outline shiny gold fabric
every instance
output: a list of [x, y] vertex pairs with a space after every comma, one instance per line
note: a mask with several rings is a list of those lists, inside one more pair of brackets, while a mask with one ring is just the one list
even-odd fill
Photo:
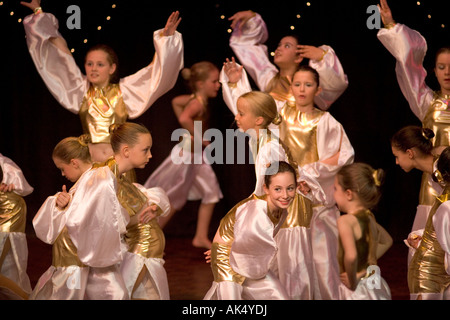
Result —
[[283, 119], [280, 125], [280, 138], [289, 149], [294, 160], [301, 166], [318, 161], [319, 159], [317, 145], [317, 125], [324, 112], [316, 109], [310, 114], [306, 114], [298, 111], [295, 106], [289, 106], [287, 103], [280, 112]]
[[443, 293], [450, 284], [450, 275], [446, 273], [445, 264], [445, 252], [438, 242], [433, 224], [433, 217], [440, 205], [449, 199], [450, 195], [450, 188], [447, 186], [430, 211], [421, 241], [409, 265], [408, 274], [408, 285], [411, 294], [428, 293]]
[[[432, 129], [436, 136], [432, 140], [434, 146], [450, 146], [450, 112], [449, 107], [450, 95], [443, 95], [438, 92], [435, 92], [428, 111], [423, 120], [423, 127], [426, 128]], [[423, 172], [421, 186], [419, 197], [419, 204], [432, 206], [436, 197], [438, 195], [434, 189], [430, 186], [429, 182], [430, 174]]]
[[131, 220], [127, 227], [127, 231], [125, 239], [129, 247], [128, 251], [137, 254], [146, 258], [163, 258], [165, 243], [165, 236], [156, 219], [153, 219], [147, 224], [137, 223], [138, 216], [136, 214]]
[[111, 124], [118, 123], [122, 123], [126, 122], [128, 115], [124, 101], [118, 84], [109, 84], [108, 86], [102, 89], [90, 87], [83, 100], [79, 113], [84, 133], [90, 133], [92, 143], [109, 143], [110, 139], [109, 128]]
[[211, 265], [214, 278], [214, 282], [228, 281], [237, 283], [242, 285], [246, 278], [242, 276], [233, 271], [230, 265], [229, 258], [231, 250], [231, 245], [221, 244], [215, 242], [212, 244], [211, 251]]
[[[368, 210], [362, 210], [355, 214], [361, 230], [361, 238], [355, 241], [356, 248], [357, 252], [357, 267], [356, 271], [359, 272], [365, 269], [370, 265], [376, 265], [376, 260], [373, 252], [370, 248], [374, 248], [374, 244], [372, 243], [372, 239], [370, 229], [370, 218], [369, 218], [372, 213]], [[338, 256], [338, 260], [340, 269], [340, 273], [345, 272], [344, 261], [344, 252], [341, 241], [339, 241]]]
[[77, 250], [71, 239], [66, 227], [64, 227], [54, 243], [52, 247], [52, 265], [57, 268], [58, 267], [66, 267], [75, 265], [81, 267], [87, 267], [79, 259], [77, 254]]
[[300, 194], [296, 193], [296, 194], [291, 204], [288, 208], [288, 214], [281, 228], [292, 228], [302, 226], [300, 227], [305, 227], [309, 228], [313, 213], [313, 206], [311, 201]]
[[27, 207], [23, 197], [20, 196], [13, 192], [0, 192], [0, 232], [20, 232], [24, 233], [26, 226], [26, 221]]
[[121, 204], [127, 211], [131, 217], [140, 212], [148, 200], [146, 196], [124, 176], [119, 174], [118, 170], [118, 166], [114, 158], [109, 158], [105, 163], [101, 164], [94, 164], [93, 166], [94, 168], [107, 165], [113, 173], [117, 177], [118, 185], [117, 196]]

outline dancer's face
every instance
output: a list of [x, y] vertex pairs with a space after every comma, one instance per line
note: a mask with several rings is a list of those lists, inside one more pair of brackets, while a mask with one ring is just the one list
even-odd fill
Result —
[[84, 171], [78, 166], [78, 162], [73, 159], [68, 163], [64, 162], [64, 161], [57, 157], [54, 157], [53, 160], [56, 167], [60, 170], [62, 175], [70, 181], [75, 182], [80, 178]]
[[241, 97], [237, 101], [237, 113], [235, 117], [236, 122], [238, 126], [242, 131], [246, 131], [250, 129], [256, 129], [258, 121], [258, 118], [262, 118], [256, 116], [253, 111], [247, 100], [247, 99]]
[[441, 87], [441, 90], [443, 94], [450, 94], [450, 53], [446, 52], [440, 54], [439, 55], [436, 60], [435, 73], [437, 79]]
[[314, 98], [321, 92], [321, 88], [318, 85], [314, 78], [314, 76], [311, 72], [307, 71], [299, 71], [294, 74], [293, 80], [291, 86], [292, 90], [297, 106], [308, 106], [314, 104]]
[[269, 206], [271, 210], [287, 209], [295, 196], [296, 192], [296, 183], [294, 175], [290, 172], [281, 172], [271, 177], [269, 186], [268, 187], [264, 185], [264, 192], [268, 195], [267, 199]]
[[129, 153], [129, 158], [133, 168], [144, 168], [152, 157], [151, 151], [152, 143], [152, 138], [150, 134], [138, 134], [138, 142], [134, 145], [129, 147], [128, 151]]
[[206, 80], [198, 82], [200, 86], [199, 89], [209, 98], [215, 98], [217, 95], [221, 85], [219, 79], [219, 70], [214, 69], [216, 70], [212, 70], [209, 74], [209, 76]]
[[85, 70], [88, 81], [94, 85], [95, 87], [102, 88], [109, 84], [110, 77], [114, 73], [116, 69], [116, 65], [110, 63], [108, 59], [108, 55], [105, 51], [101, 50], [93, 50], [88, 53], [86, 57], [85, 64]]
[[274, 62], [277, 66], [282, 67], [291, 64], [297, 64], [301, 61], [298, 61], [297, 46], [298, 44], [297, 39], [291, 36], [287, 36], [282, 38], [277, 47], [274, 57]]
[[347, 192], [343, 188], [339, 183], [338, 178], [339, 177], [335, 176], [334, 183], [334, 197], [337, 206], [341, 212], [347, 212], [348, 196]]
[[406, 172], [410, 172], [411, 170], [415, 168], [413, 160], [413, 154], [412, 150], [409, 149], [405, 152], [393, 146], [392, 147], [392, 152], [395, 157], [396, 163], [398, 165]]

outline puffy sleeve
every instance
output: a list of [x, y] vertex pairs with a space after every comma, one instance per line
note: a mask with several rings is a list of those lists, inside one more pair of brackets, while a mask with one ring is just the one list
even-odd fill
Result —
[[135, 186], [139, 188], [139, 190], [145, 194], [147, 196], [149, 205], [155, 204], [160, 208], [161, 212], [160, 216], [167, 216], [169, 213], [171, 208], [170, 203], [170, 201], [166, 193], [163, 189], [159, 187], [147, 188], [137, 183], [134, 183]]
[[436, 234], [437, 239], [442, 248], [445, 252], [445, 265], [447, 274], [450, 274], [450, 213], [450, 201], [447, 201], [440, 205], [433, 217], [433, 224]]
[[66, 212], [67, 218], [66, 226], [73, 242], [77, 249], [78, 256], [83, 263], [92, 267], [105, 267], [110, 266], [122, 261], [122, 253], [121, 248], [122, 240], [122, 236], [126, 231], [126, 226], [129, 220], [129, 216], [126, 210], [120, 204], [116, 195], [117, 189], [117, 181], [110, 169], [106, 166], [91, 170], [83, 175], [78, 182], [77, 190]]
[[319, 47], [327, 53], [325, 55], [321, 61], [310, 60], [309, 65], [316, 70], [319, 74], [322, 91], [314, 100], [318, 107], [323, 110], [327, 110], [342, 94], [348, 88], [348, 78], [344, 71], [342, 66], [334, 50], [329, 46], [323, 45]]
[[[318, 149], [319, 161], [302, 166], [302, 167], [307, 173], [318, 181], [321, 185], [328, 203], [333, 205], [334, 201], [333, 191], [334, 177], [338, 170], [343, 166], [352, 163], [354, 159], [354, 150], [342, 125], [327, 112], [326, 111], [318, 123], [317, 134], [317, 147]], [[337, 162], [334, 164], [328, 164], [323, 162], [323, 161], [331, 158], [338, 154]]]
[[242, 71], [241, 79], [234, 85], [230, 86], [228, 77], [224, 71], [224, 68], [221, 69], [219, 81], [221, 82], [222, 86], [222, 95], [225, 103], [232, 113], [236, 116], [237, 114], [237, 101], [240, 96], [245, 93], [252, 91], [252, 90], [245, 68]]
[[183, 54], [184, 50], [182, 36], [177, 30], [173, 36], [162, 36], [162, 30], [156, 30], [153, 35], [154, 39], [155, 53], [153, 60], [148, 66], [129, 76], [125, 77], [120, 80], [120, 86], [130, 119], [136, 118], [143, 114], [157, 99], [173, 88], [178, 78], [179, 71], [184, 67], [184, 58]]
[[234, 240], [231, 247], [230, 258], [230, 263], [234, 271], [245, 277], [252, 279], [259, 279], [264, 277], [269, 271], [270, 264], [277, 252], [277, 247], [273, 237], [274, 230], [274, 226], [267, 215], [267, 202], [262, 200], [253, 200], [247, 202], [238, 208], [236, 212], [236, 221], [234, 227]]
[[258, 87], [261, 91], [265, 91], [266, 87], [272, 78], [278, 73], [278, 69], [270, 62], [267, 47], [264, 43], [268, 40], [268, 33], [266, 25], [264, 21], [260, 15], [256, 13], [254, 17], [248, 20], [242, 28], [236, 28], [234, 29], [230, 38], [230, 46], [237, 58], [255, 82]]
[[58, 21], [53, 14], [43, 12], [37, 15], [33, 14], [26, 16], [24, 20], [24, 25], [26, 36], [27, 45], [32, 59], [38, 72], [49, 90], [53, 96], [63, 107], [76, 114], [79, 112], [83, 98], [88, 89], [88, 81], [77, 65], [72, 55], [62, 51], [55, 46], [50, 40], [53, 38], [63, 38], [58, 30]]
[[61, 232], [65, 225], [66, 218], [66, 214], [65, 210], [58, 209], [56, 205], [56, 201], [58, 194], [48, 197], [36, 214], [32, 221], [35, 232], [37, 237], [42, 241], [48, 244], [53, 244], [56, 239]]
[[0, 154], [0, 166], [3, 172], [3, 179], [1, 182], [8, 185], [13, 184], [15, 188], [13, 192], [23, 197], [28, 195], [32, 193], [34, 189], [30, 186], [25, 177], [22, 171], [19, 166], [7, 157]]
[[413, 113], [422, 121], [423, 121], [433, 96], [433, 91], [426, 85], [425, 81], [427, 73], [423, 66], [423, 62], [427, 51], [427, 43], [423, 36], [418, 32], [409, 28], [402, 24], [397, 23], [392, 29], [380, 29], [377, 36], [380, 41], [393, 56], [396, 60], [396, 65], [395, 69], [398, 82], [402, 92], [408, 102]]

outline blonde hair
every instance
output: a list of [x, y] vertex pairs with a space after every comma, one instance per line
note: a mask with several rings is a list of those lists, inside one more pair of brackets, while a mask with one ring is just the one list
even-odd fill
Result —
[[251, 91], [241, 95], [238, 99], [245, 99], [248, 103], [250, 107], [253, 114], [258, 117], [261, 116], [264, 120], [263, 126], [266, 127], [271, 123], [277, 125], [281, 123], [281, 118], [278, 113], [277, 108], [275, 101], [272, 96], [266, 93], [259, 91]]
[[351, 190], [357, 194], [361, 202], [366, 208], [371, 209], [377, 205], [380, 199], [381, 195], [380, 187], [382, 186], [385, 177], [385, 173], [383, 169], [374, 170], [370, 165], [363, 163], [354, 163], [342, 167], [337, 174], [337, 179], [340, 186], [345, 190]]
[[193, 92], [197, 91], [196, 84], [199, 81], [203, 81], [207, 80], [211, 72], [218, 69], [214, 64], [208, 61], [202, 61], [196, 63], [189, 68], [182, 69], [181, 73], [182, 77], [186, 80], [191, 91]]
[[115, 154], [120, 150], [120, 146], [124, 144], [129, 144], [127, 145], [133, 146], [137, 144], [139, 138], [139, 134], [147, 134], [151, 135], [149, 131], [145, 126], [135, 123], [130, 122], [126, 122], [121, 124], [112, 124], [109, 129], [111, 137], [110, 142], [111, 140], [111, 145]]
[[88, 163], [92, 162], [88, 146], [91, 141], [89, 134], [84, 134], [78, 137], [69, 137], [65, 138], [58, 143], [55, 147], [52, 154], [52, 158], [57, 158], [61, 160], [65, 163], [69, 163], [73, 159], [78, 159], [84, 162]]

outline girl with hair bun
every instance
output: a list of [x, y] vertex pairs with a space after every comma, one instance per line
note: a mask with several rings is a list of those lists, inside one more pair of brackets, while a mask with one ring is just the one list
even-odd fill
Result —
[[416, 249], [408, 269], [408, 283], [411, 300], [449, 300], [450, 276], [450, 229], [449, 231], [450, 218], [450, 147], [446, 147], [442, 152], [437, 160], [436, 169], [434, 176], [437, 182], [441, 184], [444, 189], [436, 199], [429, 213], [422, 236], [415, 240], [408, 239], [410, 245]]
[[45, 201], [34, 218], [33, 223], [37, 236], [43, 241], [53, 245], [53, 264], [38, 281], [31, 298], [36, 299], [57, 299], [118, 300], [129, 299], [134, 285], [138, 287], [147, 281], [137, 282], [142, 269], [134, 268], [134, 274], [127, 273], [132, 283], [125, 281], [120, 269], [130, 256], [126, 249], [131, 244], [126, 238], [130, 234], [129, 225], [146, 224], [156, 216], [167, 211], [167, 199], [160, 197], [158, 202], [137, 186], [124, 177], [124, 173], [135, 168], [144, 168], [151, 157], [152, 138], [147, 128], [138, 124], [126, 122], [122, 124], [113, 125], [111, 129], [111, 145], [115, 155], [102, 164], [92, 164], [88, 144], [90, 136], [70, 137], [62, 140], [54, 149], [53, 158], [55, 164], [66, 178], [75, 183], [69, 191], [63, 185], [63, 190]]
[[376, 207], [381, 196], [380, 188], [384, 181], [384, 171], [380, 169], [375, 170], [369, 165], [362, 163], [354, 163], [342, 167], [336, 175], [334, 183], [334, 197], [340, 211], [346, 213], [340, 216], [337, 221], [339, 240], [338, 260], [342, 282], [339, 288], [340, 300], [391, 300], [391, 294], [387, 282], [382, 278], [376, 261], [392, 246], [392, 238], [377, 222], [371, 210]]
[[[311, 244], [309, 223], [311, 219], [313, 203], [319, 203], [324, 201], [324, 194], [317, 181], [309, 176], [293, 159], [288, 148], [283, 143], [269, 128], [270, 123], [278, 125], [282, 121], [277, 111], [276, 104], [271, 95], [258, 91], [250, 91], [240, 96], [236, 101], [237, 111], [235, 119], [239, 129], [250, 135], [250, 149], [252, 153], [255, 166], [256, 182], [254, 193], [259, 196], [264, 193], [264, 180], [267, 175], [267, 164], [283, 161], [290, 163], [296, 170], [299, 189], [288, 211], [287, 223], [282, 224], [275, 240], [278, 247], [277, 255], [273, 262], [272, 268], [286, 289], [291, 299], [311, 300], [313, 296], [312, 285], [313, 272]], [[294, 266], [293, 271], [287, 266]]]
[[212, 245], [209, 236], [209, 227], [215, 206], [223, 196], [216, 176], [210, 164], [205, 161], [206, 156], [203, 149], [209, 145], [209, 141], [203, 139], [204, 132], [208, 129], [209, 113], [208, 100], [216, 97], [221, 85], [218, 80], [219, 70], [214, 64], [208, 61], [202, 61], [194, 64], [191, 68], [182, 70], [182, 75], [187, 82], [192, 94], [181, 95], [176, 97], [172, 100], [172, 106], [175, 114], [183, 130], [182, 140], [172, 149], [171, 153], [158, 167], [145, 182], [144, 187], [160, 187], [165, 190], [170, 200], [172, 208], [169, 214], [159, 220], [161, 227], [164, 228], [177, 211], [181, 210], [188, 200], [201, 200], [198, 212], [197, 225], [192, 242], [192, 246], [209, 249]]
[[[432, 199], [439, 195], [442, 191], [442, 187], [432, 179], [432, 175], [436, 168], [436, 162], [440, 153], [445, 147], [434, 147], [432, 142], [435, 135], [431, 129], [417, 126], [406, 126], [395, 133], [391, 139], [391, 144], [392, 152], [395, 157], [396, 162], [405, 172], [409, 172], [414, 169], [420, 170], [428, 175], [428, 180], [422, 180], [421, 190], [429, 190], [426, 192], [420, 192], [419, 201], [411, 232], [408, 236], [408, 239], [414, 238], [415, 239], [420, 236], [425, 226], [429, 212], [432, 206], [433, 201]], [[410, 246], [408, 258], [408, 264], [411, 259], [415, 249]], [[404, 241], [408, 245], [409, 241]]]

